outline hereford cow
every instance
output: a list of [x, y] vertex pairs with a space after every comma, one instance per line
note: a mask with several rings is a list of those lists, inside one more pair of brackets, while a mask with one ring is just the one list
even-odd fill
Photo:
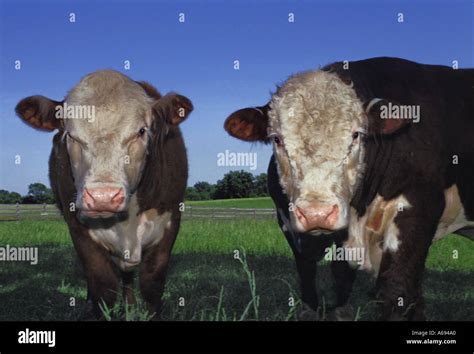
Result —
[[[268, 191], [276, 206], [278, 223], [294, 255], [298, 275], [300, 280], [301, 300], [313, 310], [317, 311], [319, 301], [315, 284], [317, 268], [317, 264], [325, 255], [325, 250], [334, 243], [341, 248], [343, 241], [347, 239], [347, 229], [325, 235], [320, 232], [317, 237], [308, 233], [302, 232], [293, 227], [290, 221], [289, 202], [288, 197], [280, 185], [275, 157], [273, 155], [270, 160], [267, 173], [268, 177]], [[336, 302], [328, 307], [336, 307], [336, 319], [345, 320], [352, 317], [351, 308], [345, 306], [349, 297], [355, 277], [355, 270], [349, 266], [348, 262], [343, 260], [331, 262], [331, 269], [335, 284]], [[247, 141], [254, 141], [259, 140], [252, 137], [233, 134], [233, 121], [238, 120], [254, 120], [258, 122], [266, 122], [269, 107], [266, 105], [261, 107], [245, 108], [232, 113], [226, 121], [224, 128], [232, 135]], [[263, 142], [268, 143], [267, 138]]]
[[187, 158], [184, 143], [178, 126], [193, 109], [190, 99], [174, 93], [163, 96], [153, 87], [145, 82], [137, 82], [116, 71], [104, 70], [87, 75], [69, 92], [63, 101], [55, 101], [42, 96], [31, 96], [19, 101], [16, 111], [20, 118], [34, 128], [45, 131], [59, 130], [53, 138], [53, 146], [49, 162], [49, 172], [52, 189], [58, 206], [67, 222], [73, 243], [84, 269], [87, 280], [88, 296], [96, 316], [101, 317], [99, 305], [103, 300], [110, 308], [115, 300], [120, 281], [127, 303], [133, 303], [133, 270], [139, 267], [139, 280], [141, 292], [151, 312], [159, 314], [169, 258], [180, 224], [180, 204], [183, 200], [188, 174]]
[[289, 211], [291, 223], [296, 230], [316, 235], [349, 228], [349, 238], [345, 245], [348, 249], [363, 249], [363, 267], [376, 273], [378, 295], [383, 302], [382, 319], [424, 319], [421, 285], [425, 262], [430, 244], [448, 233], [454, 232], [473, 238], [474, 216], [474, 133], [473, 98], [474, 70], [422, 64], [395, 58], [376, 58], [347, 63], [336, 63], [319, 70], [296, 74], [279, 87], [268, 106], [268, 115], [233, 115], [228, 118], [226, 126], [230, 134], [244, 140], [272, 142], [278, 167], [279, 180], [293, 208]]

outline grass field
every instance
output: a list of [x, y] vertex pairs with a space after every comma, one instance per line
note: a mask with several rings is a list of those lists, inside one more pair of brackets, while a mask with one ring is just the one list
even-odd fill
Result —
[[[286, 241], [274, 220], [255, 221], [249, 220], [225, 221], [202, 221], [191, 220], [183, 222], [173, 254], [164, 297], [165, 304], [162, 316], [163, 320], [310, 320], [318, 318], [325, 320], [335, 319], [333, 313], [324, 308], [333, 302], [334, 297], [328, 264], [323, 262], [318, 271], [318, 285], [322, 306], [317, 314], [306, 309], [299, 301], [299, 288], [293, 259]], [[39, 261], [36, 266], [25, 262], [3, 262], [0, 266], [0, 320], [75, 320], [80, 318], [85, 307], [86, 285], [81, 269], [70, 240], [65, 223], [61, 221], [24, 221], [0, 222], [0, 246], [39, 246]], [[428, 320], [474, 320], [474, 243], [462, 237], [452, 235], [432, 246], [429, 257], [423, 286], [426, 300], [426, 312]], [[374, 279], [360, 271], [349, 302], [353, 306], [356, 320], [376, 320], [376, 307], [371, 295], [374, 285]], [[118, 305], [112, 309], [103, 309], [109, 319], [142, 320], [149, 317], [140, 301], [136, 306], [128, 307]], [[234, 204], [271, 207], [270, 199], [259, 198], [248, 201], [214, 201], [221, 206]], [[295, 297], [296, 306], [289, 306], [289, 297]], [[234, 258], [234, 250], [239, 250], [240, 260]], [[70, 306], [71, 296], [77, 300], [75, 306]], [[459, 251], [458, 259], [453, 258], [453, 250]]]

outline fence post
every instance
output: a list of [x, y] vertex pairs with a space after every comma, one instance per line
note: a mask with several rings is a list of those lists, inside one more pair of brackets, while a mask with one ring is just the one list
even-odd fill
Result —
[[43, 203], [43, 217], [46, 218], [47, 212], [46, 213], [46, 208], [47, 204], [45, 203]]
[[20, 205], [17, 201], [16, 206], [16, 216], [17, 220], [20, 220]]

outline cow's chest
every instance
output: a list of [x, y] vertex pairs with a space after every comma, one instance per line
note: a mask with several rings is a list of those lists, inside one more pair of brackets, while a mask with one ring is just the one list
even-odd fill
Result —
[[142, 213], [137, 215], [138, 210], [138, 206], [135, 196], [130, 202], [129, 216], [126, 220], [119, 222], [108, 228], [101, 228], [89, 229], [89, 234], [93, 240], [109, 251], [114, 262], [123, 270], [128, 270], [140, 264], [143, 250], [158, 243], [162, 238], [166, 228], [170, 227], [171, 213], [167, 212], [159, 215], [155, 209], [150, 209]]
[[[397, 252], [401, 242], [404, 242], [400, 238], [400, 232], [394, 220], [399, 213], [411, 208], [411, 205], [403, 195], [391, 200], [384, 200], [379, 194], [369, 206], [364, 216], [358, 218], [354, 209], [351, 210], [351, 221], [349, 229], [349, 238], [344, 246], [349, 248], [360, 247], [364, 248], [364, 259], [361, 268], [372, 272], [377, 276], [380, 265], [383, 251]], [[457, 186], [455, 185], [445, 190], [445, 207], [442, 215], [439, 221], [433, 242], [438, 240], [453, 232], [465, 227], [474, 226], [474, 222], [466, 219], [464, 208], [461, 202]]]
[[394, 221], [398, 213], [410, 208], [411, 206], [404, 196], [402, 195], [392, 200], [386, 201], [379, 195], [377, 195], [367, 209], [365, 214], [359, 218], [355, 209], [351, 207], [351, 220], [349, 228], [349, 237], [344, 247], [351, 248], [362, 248], [364, 257], [359, 265], [361, 269], [372, 272], [377, 276], [383, 252], [388, 251], [395, 252], [399, 246], [399, 230]]

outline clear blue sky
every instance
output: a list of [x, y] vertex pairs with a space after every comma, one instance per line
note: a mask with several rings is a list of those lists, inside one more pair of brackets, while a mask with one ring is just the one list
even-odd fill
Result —
[[[266, 103], [276, 85], [294, 72], [318, 67], [334, 61], [362, 59], [377, 56], [396, 56], [421, 62], [451, 65], [452, 60], [458, 60], [461, 67], [473, 67], [473, 4], [472, 0], [420, 1], [305, 1], [301, 0], [261, 1], [214, 1], [210, 0], [166, 1], [44, 1], [0, 0], [1, 51], [0, 92], [0, 188], [25, 193], [29, 184], [37, 181], [49, 185], [47, 164], [53, 134], [38, 132], [21, 123], [14, 113], [14, 107], [21, 98], [34, 94], [41, 94], [54, 99], [62, 99], [67, 91], [84, 75], [97, 69], [112, 68], [123, 72], [137, 80], [146, 80], [157, 86], [162, 93], [173, 90], [188, 96], [194, 102], [195, 110], [182, 126], [190, 161], [190, 185], [201, 180], [216, 182], [231, 168], [217, 167], [217, 154], [228, 149], [234, 152], [258, 152], [258, 169], [252, 173], [265, 172], [271, 151], [269, 146], [239, 142], [226, 134], [222, 127], [224, 119], [236, 109]], [[123, 60], [131, 60], [131, 71], [123, 70]], [[20, 71], [14, 70], [14, 62], [17, 58], [23, 63]], [[76, 23], [68, 23], [69, 12], [76, 13]], [[186, 14], [186, 23], [177, 22], [180, 11]], [[288, 12], [294, 12], [296, 22], [288, 23]], [[234, 70], [232, 62], [240, 59], [240, 71]], [[21, 155], [21, 165], [14, 165], [14, 155]], [[404, 23], [397, 23], [397, 15], [404, 13]]]

